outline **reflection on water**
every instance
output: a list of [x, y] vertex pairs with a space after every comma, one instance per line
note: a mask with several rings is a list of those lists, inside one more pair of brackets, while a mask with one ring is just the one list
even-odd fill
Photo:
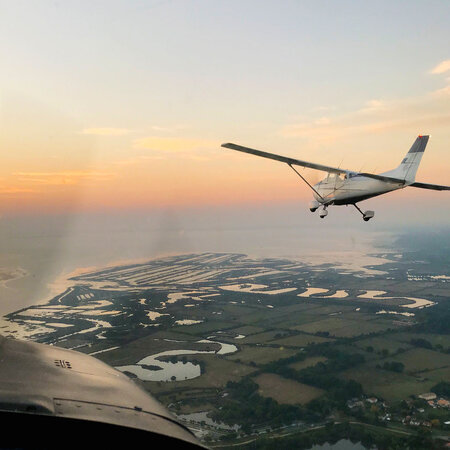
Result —
[[191, 379], [201, 376], [201, 370], [200, 365], [187, 361], [162, 361], [161, 358], [175, 356], [202, 354], [214, 354], [223, 355], [233, 353], [237, 351], [237, 347], [231, 344], [227, 344], [209, 340], [202, 340], [197, 343], [213, 343], [220, 344], [221, 348], [217, 351], [185, 350], [171, 350], [148, 356], [142, 359], [135, 364], [115, 367], [116, 369], [133, 374], [143, 381], [178, 381]]

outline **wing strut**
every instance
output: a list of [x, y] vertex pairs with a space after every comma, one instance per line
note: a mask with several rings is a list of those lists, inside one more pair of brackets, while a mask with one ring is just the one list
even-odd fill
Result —
[[295, 169], [291, 164], [287, 163], [290, 168], [308, 185], [324, 202], [325, 200], [311, 184]]

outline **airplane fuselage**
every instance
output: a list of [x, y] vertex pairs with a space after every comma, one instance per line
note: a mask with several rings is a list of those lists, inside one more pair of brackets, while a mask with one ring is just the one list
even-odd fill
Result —
[[365, 177], [361, 175], [349, 173], [344, 177], [333, 174], [332, 173], [313, 187], [318, 193], [314, 193], [314, 197], [320, 204], [329, 205], [341, 205], [354, 204], [360, 201], [390, 192], [405, 187], [405, 184], [390, 183]]

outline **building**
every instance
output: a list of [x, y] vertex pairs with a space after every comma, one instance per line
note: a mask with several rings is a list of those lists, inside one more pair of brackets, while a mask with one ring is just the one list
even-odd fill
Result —
[[437, 396], [436, 395], [435, 393], [431, 392], [427, 393], [424, 393], [419, 395], [418, 397], [427, 401], [435, 400]]

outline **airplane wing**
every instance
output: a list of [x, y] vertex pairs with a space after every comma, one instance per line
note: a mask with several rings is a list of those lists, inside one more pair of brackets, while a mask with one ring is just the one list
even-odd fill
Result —
[[415, 182], [409, 185], [409, 186], [426, 189], [437, 190], [441, 191], [444, 190], [450, 190], [450, 186], [437, 185], [433, 184], [422, 183], [418, 182]]
[[348, 172], [347, 170], [323, 165], [300, 160], [295, 159], [274, 154], [238, 145], [231, 143], [223, 143], [222, 147], [251, 154], [262, 157], [286, 163], [290, 165], [295, 165], [327, 172], [332, 173], [340, 174], [344, 174]]
[[450, 190], [450, 186], [445, 186], [423, 183], [415, 182], [409, 185], [404, 179], [362, 172], [361, 173], [349, 171], [344, 169], [313, 163], [262, 151], [246, 147], [231, 143], [223, 143], [222, 147], [270, 159], [286, 163], [289, 165], [295, 165], [327, 172], [339, 174], [344, 174], [351, 172], [358, 176], [362, 176], [386, 182], [426, 189], [439, 190]]

